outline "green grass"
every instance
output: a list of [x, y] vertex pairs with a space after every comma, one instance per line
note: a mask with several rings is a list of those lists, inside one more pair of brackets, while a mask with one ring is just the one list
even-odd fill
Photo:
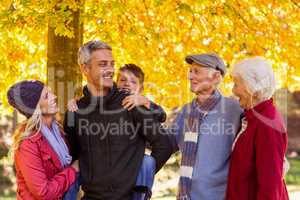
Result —
[[15, 194], [3, 195], [4, 194], [0, 195], [0, 199], [3, 200], [15, 200], [16, 199], [16, 195]]
[[300, 185], [300, 157], [296, 157], [298, 158], [289, 159], [290, 165], [290, 169], [288, 173], [285, 178], [287, 184], [290, 185]]

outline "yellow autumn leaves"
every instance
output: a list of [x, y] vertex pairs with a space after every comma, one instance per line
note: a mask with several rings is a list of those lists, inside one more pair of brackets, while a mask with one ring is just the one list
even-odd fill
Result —
[[[278, 81], [278, 87], [287, 87], [292, 90], [300, 89], [300, 56], [299, 52], [300, 46], [300, 2], [293, 0], [284, 1], [262, 0], [219, 0], [215, 1], [205, 0], [198, 1], [192, 0], [145, 0], [141, 1], [135, 0], [116, 0], [112, 1], [86, 0], [84, 5], [78, 0], [59, 1], [67, 8], [81, 10], [81, 18], [84, 28], [83, 36], [85, 41], [92, 39], [99, 39], [107, 42], [112, 45], [118, 68], [125, 63], [135, 63], [144, 69], [146, 76], [145, 94], [151, 94], [155, 101], [170, 109], [188, 101], [191, 97], [188, 87], [187, 74], [187, 66], [184, 62], [184, 58], [188, 54], [207, 52], [216, 52], [224, 59], [229, 68], [238, 60], [245, 57], [257, 55], [264, 56], [273, 63]], [[8, 48], [4, 45], [0, 45], [1, 52], [5, 55], [0, 55], [0, 62], [18, 70], [22, 64], [26, 66], [18, 78], [6, 79], [1, 75], [5, 81], [0, 82], [2, 101], [8, 85], [15, 80], [35, 76], [32, 74], [44, 74], [46, 69], [45, 63], [46, 57], [45, 48], [37, 48], [41, 45], [47, 45], [47, 18], [54, 16], [63, 21], [52, 22], [51, 26], [57, 27], [57, 34], [72, 36], [72, 30], [68, 30], [67, 24], [71, 22], [70, 15], [61, 8], [60, 13], [55, 13], [50, 5], [55, 5], [56, 1], [40, 1], [28, 0], [23, 2], [15, 1], [14, 7], [17, 13], [19, 6], [23, 9], [22, 13], [13, 17], [16, 22], [22, 21], [22, 28], [16, 28], [12, 23], [6, 31], [4, 27], [9, 25], [9, 21], [4, 21], [10, 5], [6, 2], [0, 3], [1, 13], [0, 24], [1, 30], [0, 34], [1, 42], [11, 44]], [[232, 84], [229, 77], [225, 77], [222, 89], [226, 94], [230, 94]], [[15, 62], [9, 55], [24, 55], [22, 61]], [[25, 40], [19, 41], [16, 37], [27, 36]], [[13, 76], [13, 73], [6, 73], [6, 76]], [[34, 64], [41, 67], [30, 68]], [[29, 51], [31, 47], [35, 51]], [[33, 59], [28, 59], [34, 55]]]

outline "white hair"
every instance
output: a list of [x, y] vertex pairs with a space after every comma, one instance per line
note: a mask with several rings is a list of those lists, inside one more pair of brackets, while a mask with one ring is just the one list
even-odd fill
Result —
[[78, 51], [78, 63], [79, 65], [83, 64], [87, 64], [90, 61], [92, 52], [97, 50], [102, 49], [112, 50], [111, 45], [110, 47], [107, 43], [97, 40], [91, 40], [80, 47]]
[[261, 96], [260, 95], [261, 100], [266, 100], [271, 98], [275, 92], [276, 86], [275, 76], [272, 68], [272, 64], [268, 62], [265, 58], [257, 56], [257, 57], [250, 58], [242, 60], [235, 64], [234, 67], [232, 74], [234, 76], [239, 76], [243, 79], [250, 90], [253, 93], [259, 92]]
[[218, 84], [217, 82], [215, 86], [218, 87], [221, 83], [223, 81], [223, 77], [220, 71], [213, 68], [206, 68], [209, 69], [209, 77], [211, 78], [215, 73], [219, 73], [219, 78], [220, 78], [218, 82]]

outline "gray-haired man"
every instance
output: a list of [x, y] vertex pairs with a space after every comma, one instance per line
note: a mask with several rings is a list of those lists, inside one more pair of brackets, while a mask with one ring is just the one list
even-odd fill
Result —
[[65, 122], [64, 126], [71, 148], [73, 159], [79, 159], [80, 170], [84, 195], [83, 199], [116, 200], [131, 200], [133, 191], [140, 166], [143, 160], [146, 141], [150, 142], [152, 149], [152, 155], [156, 162], [157, 172], [171, 155], [171, 145], [167, 137], [160, 128], [153, 118], [150, 112], [146, 113], [144, 108], [139, 107], [129, 111], [123, 108], [122, 101], [128, 94], [122, 91], [119, 91], [113, 81], [114, 69], [114, 61], [112, 53], [112, 48], [108, 45], [99, 41], [89, 41], [79, 49], [79, 62], [80, 68], [83, 74], [87, 79], [87, 85], [83, 91], [84, 96], [77, 102], [78, 109], [75, 113], [67, 112], [65, 116]]
[[192, 102], [185, 105], [175, 120], [172, 127], [173, 132], [176, 136], [173, 141], [174, 147], [182, 153], [182, 158], [180, 170], [179, 192], [177, 199], [184, 200], [221, 200], [225, 197], [229, 160], [232, 144], [235, 136], [240, 126], [240, 116], [242, 112], [238, 102], [232, 99], [223, 97], [217, 88], [226, 72], [225, 66], [222, 60], [215, 54], [201, 54], [197, 55], [191, 55], [186, 57], [186, 61], [190, 66], [189, 73], [190, 89], [196, 96]]

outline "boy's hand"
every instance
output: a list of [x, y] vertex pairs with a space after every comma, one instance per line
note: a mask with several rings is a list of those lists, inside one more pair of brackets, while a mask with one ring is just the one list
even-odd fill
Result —
[[73, 167], [77, 173], [78, 172], [80, 171], [79, 166], [79, 162], [80, 161], [76, 160], [71, 164], [71, 167]]
[[67, 105], [68, 111], [72, 112], [76, 112], [78, 109], [77, 102], [76, 104], [76, 99], [72, 99], [70, 101], [69, 100]]
[[134, 107], [139, 106], [144, 106], [149, 109], [150, 109], [150, 102], [146, 97], [141, 95], [135, 94], [136, 95], [131, 95], [126, 97], [122, 102], [122, 106], [126, 109], [128, 110], [132, 110]]

